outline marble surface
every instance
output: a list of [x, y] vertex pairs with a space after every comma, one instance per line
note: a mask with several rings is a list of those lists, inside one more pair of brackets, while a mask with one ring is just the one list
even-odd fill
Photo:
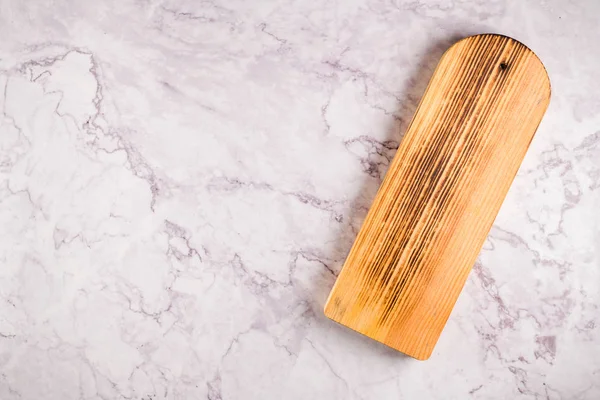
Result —
[[[600, 398], [600, 159], [600, 4], [596, 1], [461, 1], [455, 0], [316, 2], [283, 0], [270, 2], [153, 0], [41, 1], [1, 0], [0, 5], [0, 263], [0, 399], [596, 399]], [[456, 39], [480, 32], [504, 33], [523, 41], [537, 53], [548, 68], [553, 90], [552, 102], [431, 360], [419, 362], [330, 322], [321, 314], [324, 302], [439, 57]]]

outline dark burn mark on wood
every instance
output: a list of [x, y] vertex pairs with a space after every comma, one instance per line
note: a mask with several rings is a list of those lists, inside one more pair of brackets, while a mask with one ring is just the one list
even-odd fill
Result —
[[[408, 318], [423, 293], [413, 293], [411, 301], [404, 302], [403, 315], [397, 315], [397, 311], [402, 294], [409, 288], [416, 276], [429, 281], [431, 275], [423, 261], [429, 252], [429, 246], [436, 237], [438, 219], [443, 216], [451, 189], [460, 175], [461, 163], [449, 165], [450, 156], [457, 152], [462, 153], [463, 162], [469, 162], [477, 140], [477, 130], [472, 130], [461, 147], [457, 147], [461, 138], [457, 132], [463, 131], [465, 124], [482, 122], [486, 118], [477, 118], [475, 112], [480, 103], [480, 96], [493, 74], [495, 63], [484, 62], [489, 58], [477, 56], [483, 52], [488, 51], [498, 58], [507, 45], [498, 42], [490, 49], [483, 39], [478, 45], [471, 60], [472, 66], [466, 69], [467, 73], [459, 77], [459, 94], [461, 101], [456, 102], [459, 106], [452, 109], [444, 119], [447, 123], [440, 126], [433, 136], [443, 139], [427, 151], [432, 157], [426, 157], [415, 165], [430, 171], [428, 183], [424, 180], [415, 181], [413, 185], [426, 188], [424, 194], [412, 215], [409, 231], [413, 231], [422, 220], [424, 210], [433, 209], [433, 215], [424, 226], [418, 241], [408, 251], [405, 247], [411, 235], [402, 235], [402, 228], [394, 231], [394, 242], [398, 239], [397, 235], [401, 235], [403, 244], [394, 258], [393, 263], [384, 270], [382, 280], [386, 293], [383, 302], [384, 308], [377, 322], [379, 326], [384, 326], [392, 320]], [[398, 274], [396, 265], [403, 254], [408, 256], [401, 268], [402, 272]], [[471, 79], [476, 79], [476, 84], [471, 86], [466, 85]], [[479, 71], [479, 75], [475, 75], [472, 71]], [[497, 96], [498, 92], [494, 91], [493, 97]], [[373, 301], [367, 297], [366, 301]], [[449, 102], [454, 103], [450, 97]]]

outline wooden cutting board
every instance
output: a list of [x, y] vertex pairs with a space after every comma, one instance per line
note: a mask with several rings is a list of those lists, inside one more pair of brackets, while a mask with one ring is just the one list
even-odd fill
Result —
[[550, 82], [544, 67], [535, 54], [520, 42], [505, 36], [486, 34], [469, 37], [456, 43], [443, 55], [389, 169], [325, 306], [325, 314], [333, 320], [418, 359], [429, 358], [497, 214], [550, 100]]

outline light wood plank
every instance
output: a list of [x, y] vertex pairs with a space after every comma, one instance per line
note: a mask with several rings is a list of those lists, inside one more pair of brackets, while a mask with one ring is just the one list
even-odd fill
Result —
[[328, 317], [359, 332], [418, 359], [429, 358], [497, 214], [549, 102], [550, 84], [546, 71], [537, 56], [520, 42], [505, 36], [486, 34], [463, 39], [451, 47], [441, 59], [330, 295], [325, 308]]

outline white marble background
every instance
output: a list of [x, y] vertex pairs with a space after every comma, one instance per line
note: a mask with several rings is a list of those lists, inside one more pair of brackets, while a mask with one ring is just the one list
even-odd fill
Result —
[[[0, 399], [565, 399], [600, 399], [600, 2], [461, 0], [344, 2], [163, 0], [39, 1], [0, 0], [0, 274]], [[418, 362], [328, 321], [322, 314], [323, 304], [442, 50], [461, 37], [484, 32], [504, 33], [523, 41], [542, 57], [554, 88], [551, 104], [485, 246], [430, 361]]]

